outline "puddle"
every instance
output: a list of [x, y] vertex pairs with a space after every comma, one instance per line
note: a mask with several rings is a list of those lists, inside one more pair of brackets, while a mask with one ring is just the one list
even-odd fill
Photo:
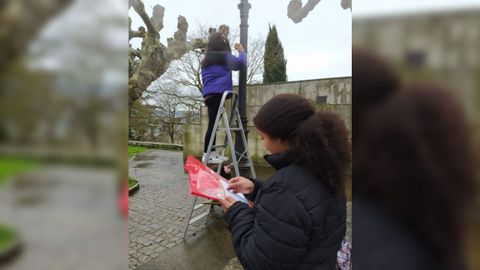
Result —
[[37, 206], [46, 202], [48, 194], [59, 185], [58, 181], [54, 180], [53, 178], [45, 177], [31, 173], [28, 174], [22, 174], [17, 176], [13, 179], [11, 187], [11, 191], [13, 196], [15, 205], [24, 206]]
[[135, 155], [133, 159], [133, 161], [143, 161], [154, 160], [155, 158], [155, 156], [151, 155], [143, 154], [145, 153], [141, 153], [136, 155]]
[[152, 166], [152, 163], [146, 162], [142, 162], [144, 163], [139, 163], [134, 166], [134, 168], [147, 168]]
[[142, 266], [142, 269], [154, 270], [159, 269], [189, 269], [193, 270], [214, 269], [223, 269], [226, 264], [235, 256], [232, 244], [230, 233], [227, 229], [223, 217], [223, 211], [220, 206], [215, 206], [213, 212], [210, 213], [207, 219], [198, 222], [205, 222], [205, 228], [194, 235], [189, 234], [185, 240], [178, 245], [161, 253], [160, 255]]
[[22, 206], [38, 206], [46, 202], [46, 196], [44, 193], [36, 191], [31, 191], [29, 192], [25, 192], [17, 193], [15, 196], [15, 202], [14, 200], [15, 205]]

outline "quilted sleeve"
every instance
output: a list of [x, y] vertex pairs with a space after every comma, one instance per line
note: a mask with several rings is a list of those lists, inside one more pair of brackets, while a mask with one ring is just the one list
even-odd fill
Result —
[[297, 264], [303, 257], [307, 250], [309, 235], [312, 228], [312, 222], [310, 217], [303, 205], [296, 197], [293, 193], [279, 186], [275, 186], [262, 190], [262, 194], [259, 198], [254, 209], [249, 208], [246, 204], [236, 202], [227, 212], [225, 218], [231, 232], [234, 247], [236, 254], [243, 266], [247, 269], [294, 269]]
[[247, 194], [245, 194], [245, 197], [249, 200], [253, 202], [254, 202], [260, 188], [262, 187], [263, 181], [261, 180], [251, 178], [248, 180], [251, 180], [254, 184], [254, 189], [251, 193]]

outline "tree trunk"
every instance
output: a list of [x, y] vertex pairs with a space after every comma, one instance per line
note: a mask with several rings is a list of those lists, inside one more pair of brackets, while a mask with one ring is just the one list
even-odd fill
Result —
[[0, 71], [6, 68], [21, 55], [26, 51], [26, 49], [32, 40], [37, 37], [37, 34], [50, 19], [66, 7], [72, 0], [47, 0], [43, 1], [21, 0], [16, 1], [3, 1], [0, 5], [0, 23], [2, 26], [2, 31], [0, 31], [0, 61]]
[[186, 35], [188, 28], [187, 20], [182, 16], [178, 17], [177, 30], [174, 34], [174, 38], [168, 38], [168, 47], [160, 43], [160, 36], [159, 32], [163, 27], [163, 19], [165, 8], [159, 5], [155, 5], [151, 19], [145, 12], [144, 4], [141, 0], [131, 0], [130, 4], [142, 19], [147, 29], [141, 28], [137, 31], [129, 30], [130, 35], [128, 39], [139, 37], [143, 37], [142, 47], [140, 51], [140, 57], [134, 55], [135, 50], [131, 50], [130, 59], [136, 59], [136, 56], [141, 60], [137, 63], [129, 62], [136, 65], [129, 79], [129, 105], [131, 105], [142, 96], [143, 93], [152, 82], [161, 76], [165, 72], [172, 61], [180, 58], [188, 51], [195, 48], [203, 48], [206, 44], [201, 40], [194, 40], [191, 42], [187, 42]]

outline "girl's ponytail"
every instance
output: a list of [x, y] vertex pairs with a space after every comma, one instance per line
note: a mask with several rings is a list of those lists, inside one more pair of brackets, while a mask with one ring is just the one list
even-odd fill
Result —
[[321, 111], [314, 114], [302, 122], [295, 133], [293, 146], [293, 150], [299, 158], [300, 162], [304, 164], [319, 177], [325, 180], [334, 190], [337, 195], [344, 195], [346, 176], [347, 178], [347, 170], [350, 163], [350, 147], [348, 141], [348, 133], [344, 122], [338, 114], [331, 112]]

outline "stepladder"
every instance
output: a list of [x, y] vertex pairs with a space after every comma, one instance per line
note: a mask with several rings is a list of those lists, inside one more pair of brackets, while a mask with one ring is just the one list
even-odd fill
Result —
[[[224, 165], [229, 165], [234, 176], [240, 176], [240, 167], [248, 168], [251, 177], [256, 178], [255, 170], [253, 164], [250, 153], [244, 128], [242, 124], [240, 114], [238, 108], [238, 94], [232, 91], [225, 91], [222, 96], [218, 112], [216, 116], [208, 146], [207, 151], [201, 161], [208, 166], [210, 156], [214, 149], [222, 157], [226, 158], [225, 162], [218, 165], [216, 171], [220, 174], [221, 170]], [[209, 203], [199, 203], [199, 199], [195, 196], [189, 214], [188, 219], [183, 236], [185, 240], [189, 226], [201, 220], [209, 214], [213, 209], [213, 204]], [[214, 145], [215, 138], [218, 134], [218, 137], [224, 136], [223, 143]], [[236, 148], [234, 142], [239, 142], [243, 143], [243, 147]], [[229, 104], [230, 109], [227, 108]]]

